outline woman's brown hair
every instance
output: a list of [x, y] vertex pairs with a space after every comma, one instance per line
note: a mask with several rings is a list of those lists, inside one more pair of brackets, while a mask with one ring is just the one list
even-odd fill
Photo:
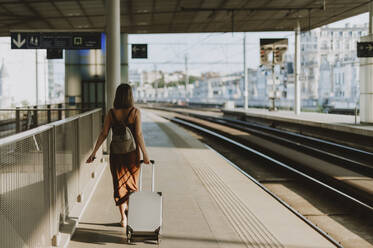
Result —
[[117, 87], [114, 102], [114, 108], [117, 109], [129, 108], [133, 106], [134, 106], [134, 101], [133, 97], [132, 90], [131, 86], [128, 84], [121, 84]]

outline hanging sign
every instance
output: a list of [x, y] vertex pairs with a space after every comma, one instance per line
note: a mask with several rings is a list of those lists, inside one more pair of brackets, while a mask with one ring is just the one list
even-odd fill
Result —
[[148, 58], [147, 53], [148, 49], [147, 48], [147, 44], [132, 44], [131, 50], [132, 52], [132, 58], [135, 59], [146, 59]]
[[358, 42], [357, 45], [357, 57], [373, 57], [373, 42]]
[[11, 49], [65, 49], [69, 50], [82, 49], [101, 49], [101, 33], [95, 32], [11, 32]]

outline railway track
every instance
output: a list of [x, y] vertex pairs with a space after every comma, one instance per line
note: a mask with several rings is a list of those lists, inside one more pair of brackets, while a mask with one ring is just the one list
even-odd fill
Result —
[[[315, 195], [319, 194], [334, 201], [338, 198], [341, 203], [340, 210], [324, 214], [327, 216], [331, 215], [342, 216], [350, 221], [360, 223], [362, 219], [370, 221], [373, 217], [372, 192], [373, 188], [371, 185], [373, 181], [370, 175], [372, 167], [368, 160], [371, 154], [368, 152], [313, 138], [280, 130], [279, 132], [271, 128], [259, 126], [255, 129], [256, 124], [250, 125], [250, 123], [192, 113], [186, 114], [182, 112], [175, 113], [168, 112], [165, 117], [204, 136], [213, 137], [214, 141], [209, 144], [221, 143], [232, 151], [239, 150], [238, 155], [243, 162], [237, 164], [245, 174], [252, 174], [245, 165], [253, 156], [267, 164], [270, 170], [283, 170], [282, 178], [256, 178], [257, 182], [267, 185], [274, 183], [287, 181], [298, 185], [302, 187], [309, 184]], [[372, 226], [368, 224], [366, 232], [371, 233], [368, 238], [372, 238]], [[312, 168], [312, 162], [321, 163]], [[345, 247], [359, 247], [354, 244]], [[337, 232], [334, 237], [339, 237]], [[295, 208], [300, 212], [303, 210]], [[333, 152], [334, 147], [338, 148]], [[328, 192], [324, 195], [323, 191]]]
[[295, 168], [292, 165], [286, 164], [272, 157], [252, 148], [248, 147], [248, 146], [216, 132], [209, 129], [204, 126], [201, 126], [189, 120], [184, 119], [179, 117], [177, 117], [170, 120], [182, 125], [187, 126], [194, 129], [204, 133], [210, 135], [238, 148], [257, 156], [264, 160], [268, 161], [276, 166], [279, 166], [288, 170], [305, 179], [331, 191], [336, 194], [352, 202], [367, 211], [368, 213], [373, 214], [373, 206], [369, 203], [364, 202], [364, 200], [360, 199], [342, 191], [330, 183], [326, 183], [315, 177], [299, 170]]
[[293, 148], [304, 152], [311, 153], [331, 162], [335, 163], [358, 172], [363, 172], [373, 177], [373, 153], [359, 149], [312, 137], [300, 134], [279, 129], [257, 124], [252, 122], [247, 122], [233, 119], [223, 118], [192, 114], [191, 116], [227, 126], [255, 134], [281, 144], [290, 146]]
[[[303, 135], [243, 121], [233, 120], [215, 116], [210, 116], [193, 113], [188, 113], [177, 111], [173, 109], [158, 108], [159, 110], [168, 111], [172, 111], [185, 121], [189, 121], [196, 125], [200, 125], [213, 131], [221, 135], [224, 135], [273, 158], [285, 164], [290, 164], [294, 168], [315, 178], [324, 183], [329, 184], [340, 191], [347, 192], [351, 197], [373, 207], [373, 153], [331, 142]], [[237, 130], [249, 135], [245, 137], [241, 134], [231, 134]], [[220, 127], [227, 127], [231, 130], [229, 132]]]
[[160, 110], [171, 111], [178, 114], [194, 117], [238, 129], [244, 131], [253, 133], [282, 144], [288, 145], [305, 152], [311, 152], [322, 158], [358, 172], [363, 172], [373, 176], [373, 153], [349, 146], [305, 135], [267, 126], [253, 122], [243, 121], [234, 119], [194, 113], [189, 113], [184, 111], [180, 111], [170, 108], [155, 108]]

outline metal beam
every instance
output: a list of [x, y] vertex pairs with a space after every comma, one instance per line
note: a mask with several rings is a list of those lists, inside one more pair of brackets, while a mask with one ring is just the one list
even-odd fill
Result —
[[[25, 6], [36, 16], [39, 17], [41, 17], [41, 15], [39, 11], [38, 11], [29, 4], [29, 2], [27, 2], [24, 0], [20, 0], [24, 5]], [[49, 28], [54, 28], [54, 27], [49, 21], [44, 18], [39, 19], [46, 23]]]
[[[311, 0], [302, 6], [306, 9], [298, 10], [288, 11], [290, 12], [284, 15], [284, 19], [276, 25], [280, 26], [284, 24], [283, 23], [288, 19], [286, 18], [293, 16], [297, 13], [298, 13], [303, 10], [308, 10], [308, 15], [310, 16], [306, 16], [309, 21], [311, 17], [311, 15], [310, 17], [312, 9], [309, 9], [309, 5], [310, 6], [316, 2], [318, 2], [318, 0]], [[322, 10], [324, 9], [324, 5], [322, 5], [320, 9]], [[298, 17], [298, 20], [302, 19]], [[291, 0], [290, 2], [292, 2]]]
[[[24, 4], [22, 0], [17, 1], [13, 0], [8, 0], [10, 1], [4, 1], [0, 2], [0, 5], [7, 5], [22, 4], [20, 5]], [[34, 0], [29, 3], [48, 3], [51, 1], [49, 0]], [[66, 3], [66, 1], [69, 1], [67, 0], [53, 0], [53, 2], [59, 2]], [[84, 3], [84, 1], [87, 2], [92, 2], [92, 0], [82, 0]], [[69, 0], [71, 1], [73, 1], [74, 0]]]
[[156, 5], [156, 0], [153, 0], [152, 5], [151, 20], [151, 25], [154, 25], [154, 17]]
[[[140, 27], [143, 29], [148, 30], [152, 30], [152, 33], [165, 33], [169, 32], [167, 28], [170, 25], [166, 23], [165, 24], [149, 25], [145, 25]], [[202, 22], [195, 22], [194, 24], [200, 28], [198, 29], [193, 30], [193, 32], [216, 32], [216, 30], [212, 25], [210, 29], [204, 30], [201, 28], [211, 23], [208, 21], [204, 21]], [[185, 26], [189, 23], [187, 22], [183, 23], [174, 24], [172, 33], [185, 33]], [[218, 22], [214, 22], [215, 25], [219, 25], [223, 27], [219, 29], [219, 32], [231, 32], [231, 27], [229, 26], [223, 26], [227, 24], [225, 21], [220, 21]], [[259, 29], [252, 29], [250, 30], [254, 32], [277, 31], [292, 31], [295, 29], [294, 28], [286, 30], [280, 29], [269, 28], [265, 29], [261, 29], [257, 28]], [[249, 22], [247, 21], [237, 21], [236, 24], [239, 25], [246, 24], [250, 23], [252, 25], [259, 26], [259, 24], [265, 19], [256, 19], [258, 20], [253, 20]], [[248, 30], [242, 29], [236, 29], [235, 32], [244, 32]], [[123, 26], [122, 29], [125, 33], [127, 29], [126, 30]], [[132, 33], [143, 33], [141, 32], [137, 32], [137, 30], [134, 30], [136, 31]], [[136, 26], [133, 26], [132, 29], [136, 28]], [[296, 22], [296, 19], [292, 20]]]
[[[192, 26], [195, 19], [199, 13], [196, 11], [193, 16], [190, 20], [189, 24], [186, 29], [188, 32], [191, 26]], [[203, 5], [205, 1], [206, 0], [201, 0], [199, 3], [198, 8], [201, 8]]]
[[[129, 22], [128, 27], [129, 27], [134, 24], [133, 13], [132, 0], [127, 0], [127, 10]], [[133, 31], [129, 29], [128, 32], [132, 32]]]
[[[209, 16], [208, 18], [210, 22], [210, 23], [204, 26], [203, 29], [204, 30], [206, 30], [210, 24], [214, 23], [215, 20], [217, 15], [217, 12], [213, 10], [205, 10], [208, 11], [212, 12]], [[227, 4], [227, 0], [221, 0], [217, 8], [215, 9], [221, 9]], [[187, 11], [189, 10], [186, 10], [184, 7], [184, 11]], [[202, 9], [204, 8], [199, 8]]]
[[[250, 20], [252, 16], [257, 12], [255, 11], [250, 11], [249, 15], [248, 13], [248, 19], [246, 20]], [[261, 6], [263, 9], [263, 6], [266, 6], [272, 2], [272, 0], [268, 0], [262, 4]], [[245, 2], [245, 4], [241, 6], [243, 8], [251, 1], [249, 0]], [[245, 25], [244, 23], [242, 26], [238, 27], [238, 29], [242, 29], [243, 25]], [[238, 13], [240, 13], [239, 11]]]
[[[230, 12], [235, 11], [233, 12], [252, 11], [293, 11], [298, 10], [296, 11], [303, 10], [314, 10], [316, 9], [321, 11], [322, 7], [315, 8], [313, 7], [309, 7], [305, 8], [301, 7], [300, 8], [296, 7], [273, 7], [271, 8], [267, 7], [259, 8], [261, 7], [255, 8], [206, 8], [186, 8], [182, 7], [180, 11], [193, 12], [197, 12], [195, 11], [202, 12]], [[216, 15], [215, 13], [214, 16]]]
[[85, 9], [82, 5], [81, 0], [76, 0], [77, 3], [80, 9], [83, 14], [87, 19], [90, 26], [90, 27], [94, 27], [94, 25], [91, 19], [90, 18], [90, 17], [85, 10]]
[[[5, 10], [8, 14], [12, 16], [16, 16], [15, 14], [6, 7], [3, 5], [1, 5], [1, 8]], [[15, 25], [13, 24], [9, 24], [7, 25], [8, 29], [13, 26]], [[26, 23], [26, 26], [30, 27], [32, 26], [28, 23]]]
[[333, 19], [343, 15], [354, 10], [361, 8], [371, 3], [371, 1], [367, 1], [352, 8], [347, 9], [341, 12], [331, 16], [329, 16], [325, 19], [312, 25], [311, 24], [311, 29], [322, 25], [326, 23], [330, 23], [330, 20], [334, 20]]
[[64, 18], [67, 23], [68, 23], [71, 28], [74, 28], [73, 24], [70, 21], [63, 13], [60, 8], [56, 5], [55, 1], [49, 0], [49, 1], [52, 5], [57, 11], [60, 15], [60, 16]]
[[176, 12], [179, 10], [180, 6], [181, 0], [177, 0], [173, 13], [172, 17], [169, 21], [169, 25], [168, 30], [170, 32], [172, 32], [173, 24], [174, 19], [176, 15]]
[[[272, 18], [268, 18], [267, 21], [263, 22], [261, 26], [265, 26], [266, 25], [272, 21], [273, 24], [271, 25], [275, 25], [279, 27], [282, 27], [282, 22], [283, 24], [284, 20], [283, 18], [280, 22], [273, 22], [273, 19]], [[288, 13], [298, 11], [300, 11], [300, 9], [298, 10], [289, 10], [285, 12], [288, 12], [283, 14], [285, 14], [284, 16], [288, 15]], [[285, 6], [286, 6], [293, 1], [291, 0], [289, 1], [291, 2], [287, 2]], [[309, 4], [305, 5], [302, 7], [307, 7], [308, 5]], [[310, 0], [313, 1], [315, 0]], [[302, 10], [304, 10], [303, 8]]]

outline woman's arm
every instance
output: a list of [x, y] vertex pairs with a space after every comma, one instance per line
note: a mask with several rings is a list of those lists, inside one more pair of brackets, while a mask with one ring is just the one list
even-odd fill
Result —
[[110, 129], [111, 121], [111, 116], [109, 112], [108, 113], [107, 115], [106, 115], [103, 128], [98, 138], [95, 146], [91, 154], [87, 160], [86, 163], [92, 163], [95, 158], [96, 153], [97, 151], [100, 147], [107, 137]]
[[143, 159], [145, 164], [149, 164], [150, 163], [144, 140], [142, 132], [141, 119], [141, 115], [140, 111], [137, 111], [135, 121], [135, 138], [141, 150], [143, 155]]

